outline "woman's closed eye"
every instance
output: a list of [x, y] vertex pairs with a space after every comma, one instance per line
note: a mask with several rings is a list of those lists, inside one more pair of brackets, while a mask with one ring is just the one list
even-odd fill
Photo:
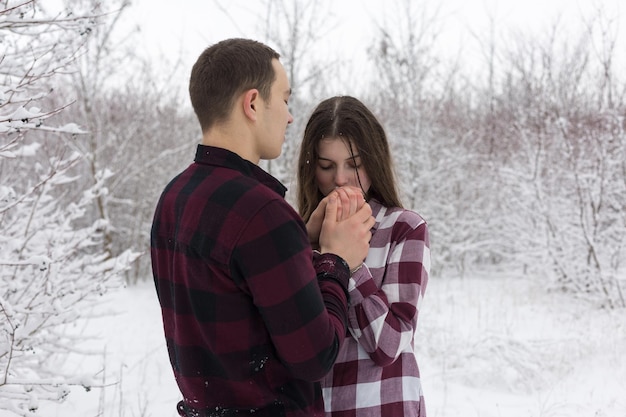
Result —
[[[334, 164], [320, 163], [317, 164], [320, 169], [325, 171], [333, 169], [335, 166]], [[351, 162], [347, 164], [346, 168], [352, 170], [356, 170], [361, 168], [362, 164]]]

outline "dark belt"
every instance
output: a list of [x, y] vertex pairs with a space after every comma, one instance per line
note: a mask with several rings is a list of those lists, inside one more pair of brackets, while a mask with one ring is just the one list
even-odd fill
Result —
[[260, 408], [231, 408], [217, 407], [202, 409], [196, 409], [187, 405], [181, 400], [177, 405], [178, 414], [183, 417], [239, 417], [243, 416], [264, 417], [285, 417], [285, 412], [284, 405], [278, 401]]

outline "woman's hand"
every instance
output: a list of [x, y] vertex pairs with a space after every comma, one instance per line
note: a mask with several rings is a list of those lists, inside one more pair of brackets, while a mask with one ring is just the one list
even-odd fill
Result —
[[333, 191], [325, 204], [325, 212], [320, 233], [319, 249], [321, 253], [333, 253], [344, 259], [348, 264], [351, 271], [360, 266], [367, 255], [369, 248], [369, 242], [371, 238], [371, 229], [375, 223], [371, 208], [365, 201], [359, 189], [345, 189], [341, 188]]
[[333, 197], [337, 199], [337, 221], [345, 220], [361, 208], [366, 203], [362, 192], [359, 188], [346, 186], [334, 190], [322, 199], [311, 215], [306, 225], [310, 243], [314, 249], [319, 249], [319, 238], [326, 211], [326, 207], [330, 198]]

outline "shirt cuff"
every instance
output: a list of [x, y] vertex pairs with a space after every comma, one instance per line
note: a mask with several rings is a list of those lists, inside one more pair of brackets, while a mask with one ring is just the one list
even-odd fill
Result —
[[327, 274], [336, 277], [339, 282], [343, 284], [344, 288], [347, 288], [350, 277], [350, 270], [348, 265], [345, 260], [337, 255], [330, 253], [321, 254], [317, 251], [314, 251], [313, 256], [313, 264], [314, 268], [318, 274]]
[[374, 281], [370, 271], [365, 262], [360, 269], [353, 274], [349, 281], [348, 287], [348, 291], [350, 295], [352, 305], [359, 304], [365, 299], [379, 290], [375, 282]]

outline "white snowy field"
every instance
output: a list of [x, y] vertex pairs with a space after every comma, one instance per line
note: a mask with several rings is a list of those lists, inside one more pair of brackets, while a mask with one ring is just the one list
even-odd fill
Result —
[[[599, 310], [561, 294], [546, 294], [540, 281], [531, 282], [491, 273], [471, 278], [432, 277], [422, 307], [417, 338], [417, 351], [429, 417], [626, 417], [626, 311]], [[174, 417], [179, 396], [169, 365], [162, 335], [160, 313], [151, 281], [107, 295], [108, 302], [97, 309], [104, 317], [92, 320], [78, 331], [100, 334], [100, 342], [92, 344], [93, 350], [106, 353], [86, 360], [72, 360], [65, 365], [87, 373], [103, 368], [98, 378], [107, 388], [88, 391], [76, 387], [62, 405], [42, 405], [41, 416], [122, 417]]]

